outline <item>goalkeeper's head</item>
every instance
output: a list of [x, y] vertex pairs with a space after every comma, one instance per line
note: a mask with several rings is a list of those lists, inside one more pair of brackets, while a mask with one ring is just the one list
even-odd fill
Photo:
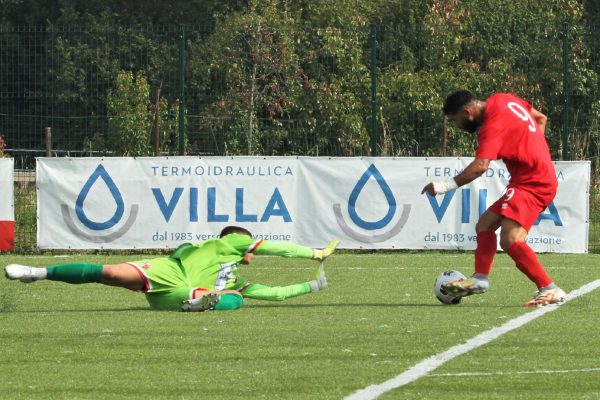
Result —
[[221, 231], [219, 237], [222, 238], [227, 235], [235, 233], [238, 234], [243, 235], [252, 236], [251, 232], [244, 228], [236, 226], [227, 226]]
[[[251, 232], [244, 228], [236, 226], [227, 226], [222, 230], [220, 234], [220, 239], [230, 234], [235, 234], [244, 235], [252, 237]], [[254, 254], [251, 252], [247, 252], [249, 253], [244, 254], [243, 258], [240, 263], [247, 265], [252, 261]]]

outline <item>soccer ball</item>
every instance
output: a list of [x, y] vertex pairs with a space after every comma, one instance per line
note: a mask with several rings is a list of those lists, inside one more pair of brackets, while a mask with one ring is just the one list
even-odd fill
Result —
[[448, 294], [443, 290], [441, 286], [446, 282], [458, 280], [467, 278], [460, 272], [455, 270], [448, 270], [441, 273], [437, 278], [434, 285], [434, 293], [437, 299], [441, 302], [445, 304], [452, 305], [461, 303], [462, 297], [453, 296]]

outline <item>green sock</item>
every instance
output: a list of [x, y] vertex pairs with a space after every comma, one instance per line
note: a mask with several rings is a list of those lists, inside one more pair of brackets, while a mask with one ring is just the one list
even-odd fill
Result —
[[100, 283], [102, 274], [102, 264], [80, 263], [68, 263], [66, 264], [62, 264], [46, 268], [47, 272], [47, 279], [51, 280], [64, 282], [72, 284], [78, 284], [95, 282]]
[[243, 304], [243, 297], [235, 294], [221, 294], [219, 302], [215, 305], [215, 310], [235, 310], [241, 308]]

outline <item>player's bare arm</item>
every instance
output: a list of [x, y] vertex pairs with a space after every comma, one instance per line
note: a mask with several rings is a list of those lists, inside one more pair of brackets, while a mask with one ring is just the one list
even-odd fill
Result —
[[532, 108], [530, 113], [543, 133], [545, 134], [547, 119], [546, 115], [542, 113], [534, 108]]
[[490, 164], [491, 160], [482, 158], [476, 158], [458, 175], [454, 177], [454, 179], [458, 187], [468, 184], [482, 175], [486, 172]]
[[433, 196], [445, 193], [450, 190], [452, 190], [467, 184], [471, 182], [482, 175], [488, 169], [491, 159], [476, 158], [459, 174], [452, 178], [444, 180], [431, 182], [424, 187], [421, 194], [427, 193]]

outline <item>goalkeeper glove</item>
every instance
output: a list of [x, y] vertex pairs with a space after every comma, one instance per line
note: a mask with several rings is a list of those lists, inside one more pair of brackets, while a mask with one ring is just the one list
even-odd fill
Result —
[[318, 291], [326, 289], [328, 286], [327, 279], [324, 270], [324, 265], [321, 261], [321, 263], [318, 270], [317, 271], [317, 279], [309, 282], [311, 292], [318, 292]]
[[313, 249], [313, 254], [312, 258], [316, 260], [323, 261], [333, 253], [340, 242], [339, 240], [335, 239], [333, 239], [325, 249]]

